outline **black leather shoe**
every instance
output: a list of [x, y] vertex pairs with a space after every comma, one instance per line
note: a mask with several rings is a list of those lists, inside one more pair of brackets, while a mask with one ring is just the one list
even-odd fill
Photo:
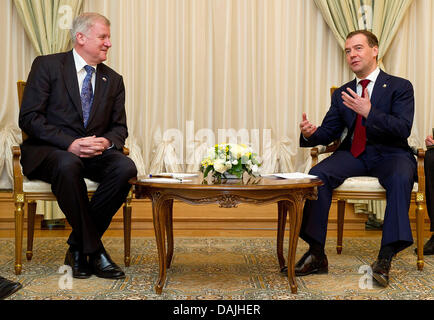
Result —
[[125, 275], [121, 268], [114, 262], [112, 260], [108, 253], [103, 248], [96, 253], [89, 256], [89, 262], [91, 266], [93, 273], [97, 276], [103, 278], [116, 279], [120, 279], [125, 278]]
[[311, 274], [324, 274], [328, 273], [328, 262], [326, 254], [322, 257], [318, 257], [314, 255], [308, 251], [302, 257], [295, 266], [295, 276], [303, 276]]
[[4, 299], [8, 297], [17, 291], [22, 288], [22, 287], [21, 283], [11, 281], [2, 277], [0, 277], [0, 300]]
[[85, 255], [80, 251], [73, 250], [69, 248], [66, 254], [64, 263], [67, 265], [71, 266], [72, 270], [73, 277], [75, 278], [82, 279], [89, 278], [92, 274], [92, 272], [87, 260], [86, 255]]
[[[434, 255], [434, 234], [427, 242], [424, 246], [423, 249], [423, 255]], [[417, 249], [416, 247], [415, 252], [417, 255]]]
[[391, 266], [391, 259], [379, 258], [372, 264], [372, 265], [373, 278], [377, 281], [377, 283], [384, 287], [387, 287], [389, 283], [389, 274]]

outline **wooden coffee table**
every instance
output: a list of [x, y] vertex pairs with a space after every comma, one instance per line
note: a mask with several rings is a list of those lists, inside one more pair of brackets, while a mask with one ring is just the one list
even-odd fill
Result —
[[[159, 263], [159, 277], [154, 289], [160, 295], [165, 283], [167, 268], [170, 268], [173, 255], [174, 244], [173, 233], [173, 199], [194, 205], [199, 205], [216, 203], [225, 208], [233, 208], [242, 203], [262, 205], [278, 202], [277, 256], [280, 268], [285, 267], [285, 259], [283, 253], [283, 244], [286, 218], [288, 211], [290, 224], [289, 233], [288, 268], [288, 278], [292, 294], [297, 292], [294, 269], [295, 263], [295, 256], [303, 212], [303, 207], [306, 199], [317, 200], [317, 187], [323, 184], [321, 180], [305, 178], [294, 180], [289, 180], [272, 177], [251, 178], [245, 176], [242, 180], [233, 179], [223, 180], [219, 183], [211, 182], [203, 179], [200, 173], [198, 177], [188, 178], [181, 183], [164, 183], [145, 177], [131, 178], [130, 183], [135, 186], [135, 198], [150, 198], [152, 202], [153, 218]], [[167, 250], [165, 241], [167, 235]], [[146, 178], [146, 182], [140, 180]]]

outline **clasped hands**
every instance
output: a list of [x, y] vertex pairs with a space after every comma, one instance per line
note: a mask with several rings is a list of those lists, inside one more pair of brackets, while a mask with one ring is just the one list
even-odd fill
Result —
[[[365, 118], [367, 117], [371, 109], [371, 105], [369, 95], [367, 88], [365, 88], [364, 97], [359, 96], [356, 92], [349, 88], [347, 88], [349, 94], [342, 90], [342, 97], [344, 105]], [[300, 124], [300, 128], [302, 135], [306, 138], [312, 136], [317, 129], [317, 127], [311, 123], [307, 118], [306, 113], [303, 113], [302, 120]]]
[[102, 152], [109, 148], [111, 144], [109, 140], [103, 137], [96, 137], [96, 135], [82, 138], [75, 139], [68, 148], [67, 151], [71, 152], [76, 155], [82, 158], [91, 158], [102, 154]]

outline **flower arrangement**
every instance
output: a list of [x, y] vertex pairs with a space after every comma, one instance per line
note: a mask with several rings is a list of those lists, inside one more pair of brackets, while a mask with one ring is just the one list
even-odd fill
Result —
[[244, 172], [246, 172], [250, 175], [255, 176], [259, 176], [259, 168], [261, 164], [256, 153], [252, 153], [251, 148], [250, 148], [243, 144], [230, 144], [216, 144], [215, 146], [208, 149], [207, 156], [202, 160], [200, 170], [204, 174], [204, 178], [206, 178], [210, 172], [216, 179], [227, 178], [231, 176], [235, 176], [238, 178], [242, 178]]

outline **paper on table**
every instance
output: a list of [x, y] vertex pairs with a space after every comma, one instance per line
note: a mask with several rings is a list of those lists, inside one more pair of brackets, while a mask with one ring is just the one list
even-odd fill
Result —
[[157, 183], [180, 183], [190, 181], [192, 180], [183, 180], [171, 178], [145, 178], [138, 181], [142, 182]]
[[308, 178], [310, 179], [319, 178], [316, 176], [298, 172], [293, 172], [291, 173], [276, 173], [264, 175], [262, 176], [275, 176], [280, 178], [289, 179], [304, 179]]
[[164, 177], [180, 179], [191, 177], [195, 177], [199, 175], [198, 174], [192, 173], [159, 173], [155, 174], [150, 174], [150, 177]]
[[192, 173], [172, 173], [172, 177], [177, 179], [182, 178], [180, 179], [194, 177], [198, 176], [198, 174]]

